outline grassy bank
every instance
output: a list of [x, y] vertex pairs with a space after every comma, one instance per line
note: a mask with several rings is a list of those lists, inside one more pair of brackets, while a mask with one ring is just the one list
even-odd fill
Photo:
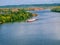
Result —
[[55, 7], [51, 9], [51, 11], [56, 12], [60, 12], [60, 6], [56, 7]]
[[29, 12], [24, 11], [26, 10], [20, 9], [18, 9], [14, 8], [16, 9], [12, 8], [14, 9], [10, 9], [6, 8], [8, 9], [0, 9], [0, 24], [4, 23], [13, 22], [19, 22], [24, 21], [34, 16], [33, 15], [33, 14]]

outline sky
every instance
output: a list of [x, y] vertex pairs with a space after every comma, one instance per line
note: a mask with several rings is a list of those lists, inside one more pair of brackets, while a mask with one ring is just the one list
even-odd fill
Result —
[[5, 5], [15, 5], [28, 4], [45, 4], [48, 3], [46, 4], [51, 3], [60, 3], [60, 0], [0, 0], [0, 6]]

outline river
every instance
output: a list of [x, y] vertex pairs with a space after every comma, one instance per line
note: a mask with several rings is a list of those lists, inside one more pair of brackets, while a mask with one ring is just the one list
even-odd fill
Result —
[[38, 16], [34, 18], [38, 18], [39, 20], [33, 22], [27, 23], [29, 22], [23, 22], [21, 23], [17, 22], [19, 23], [15, 22], [17, 23], [12, 23], [4, 24], [0, 25], [0, 45], [60, 45], [60, 13], [52, 12], [49, 10], [42, 10], [38, 11], [30, 11], [33, 13], [37, 13], [38, 15]]

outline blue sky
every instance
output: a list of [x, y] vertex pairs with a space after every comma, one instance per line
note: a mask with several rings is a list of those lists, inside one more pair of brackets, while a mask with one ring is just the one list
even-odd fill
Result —
[[40, 4], [53, 3], [60, 3], [60, 0], [0, 0], [0, 6], [5, 5], [14, 5], [27, 4]]

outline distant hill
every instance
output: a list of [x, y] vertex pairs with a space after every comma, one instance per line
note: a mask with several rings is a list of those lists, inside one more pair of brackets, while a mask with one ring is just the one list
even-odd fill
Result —
[[32, 4], [20, 5], [12, 5], [0, 6], [0, 8], [21, 8], [32, 7], [36, 7], [45, 6], [49, 7], [47, 6], [60, 6], [60, 3], [56, 3], [52, 4]]

